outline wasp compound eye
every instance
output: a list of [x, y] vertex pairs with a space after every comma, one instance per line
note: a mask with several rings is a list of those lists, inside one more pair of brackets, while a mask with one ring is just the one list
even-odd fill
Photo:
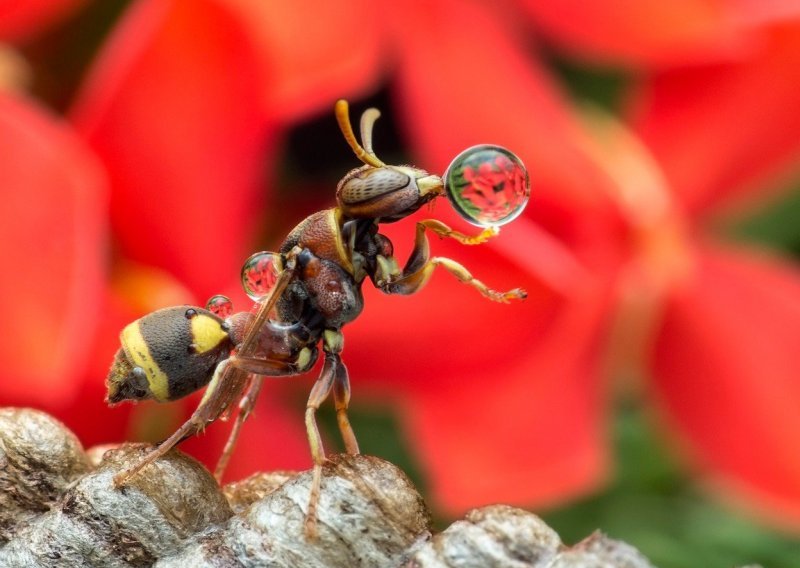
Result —
[[233, 303], [227, 296], [221, 295], [214, 295], [207, 302], [205, 308], [222, 319], [229, 317], [233, 312]]
[[280, 271], [279, 265], [280, 261], [280, 254], [263, 251], [251, 255], [245, 262], [242, 268], [241, 277], [243, 288], [248, 297], [254, 301], [259, 301], [267, 295], [274, 286], [278, 278]]
[[530, 186], [528, 173], [521, 160], [513, 153], [503, 147], [492, 145], [478, 145], [461, 152], [451, 163], [444, 176], [445, 192], [454, 209], [466, 220], [472, 224], [485, 227], [494, 226], [501, 226], [514, 220], [524, 210], [530, 195]]

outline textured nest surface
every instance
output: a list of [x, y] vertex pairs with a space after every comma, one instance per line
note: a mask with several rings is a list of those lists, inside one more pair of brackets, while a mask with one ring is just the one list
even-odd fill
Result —
[[496, 505], [474, 510], [438, 534], [433, 534], [426, 504], [404, 473], [388, 462], [369, 456], [335, 456], [325, 463], [318, 514], [318, 536], [307, 539], [303, 529], [311, 482], [311, 471], [261, 473], [221, 489], [202, 465], [176, 450], [144, 470], [119, 490], [112, 484], [112, 476], [138, 459], [149, 446], [132, 445], [83, 451], [75, 436], [56, 420], [38, 411], [0, 408], [0, 567], [101, 567], [155, 566], [160, 567], [372, 567], [548, 567], [636, 568], [653, 566], [635, 548], [596, 533], [570, 548], [536, 515], [514, 507]]

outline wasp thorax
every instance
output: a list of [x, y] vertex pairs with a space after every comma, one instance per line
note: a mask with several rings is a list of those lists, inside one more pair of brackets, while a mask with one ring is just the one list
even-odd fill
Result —
[[353, 218], [379, 218], [385, 221], [400, 219], [414, 212], [424, 204], [443, 192], [442, 179], [423, 170], [408, 166], [389, 166], [375, 167], [365, 166], [351, 171], [337, 186], [337, 200], [340, 208], [346, 216]]

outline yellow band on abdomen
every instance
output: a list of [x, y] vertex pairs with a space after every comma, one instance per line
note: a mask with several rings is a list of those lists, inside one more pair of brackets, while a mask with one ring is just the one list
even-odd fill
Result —
[[227, 332], [223, 330], [218, 320], [203, 314], [198, 314], [191, 319], [191, 327], [192, 341], [196, 353], [204, 353], [216, 348], [229, 337]]
[[124, 328], [121, 334], [121, 342], [125, 351], [133, 364], [142, 368], [145, 372], [151, 393], [157, 401], [162, 402], [169, 400], [168, 377], [160, 368], [153, 358], [140, 330], [138, 319]]

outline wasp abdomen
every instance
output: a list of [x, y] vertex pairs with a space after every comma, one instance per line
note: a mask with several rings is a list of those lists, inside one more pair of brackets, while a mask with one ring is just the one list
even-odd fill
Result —
[[152, 398], [158, 401], [175, 400], [199, 389], [209, 382], [218, 363], [229, 355], [232, 345], [227, 326], [221, 318], [206, 310], [189, 306], [180, 306], [156, 311], [128, 325], [121, 334], [122, 349], [118, 352], [107, 379], [108, 401], [115, 402], [130, 399]]

